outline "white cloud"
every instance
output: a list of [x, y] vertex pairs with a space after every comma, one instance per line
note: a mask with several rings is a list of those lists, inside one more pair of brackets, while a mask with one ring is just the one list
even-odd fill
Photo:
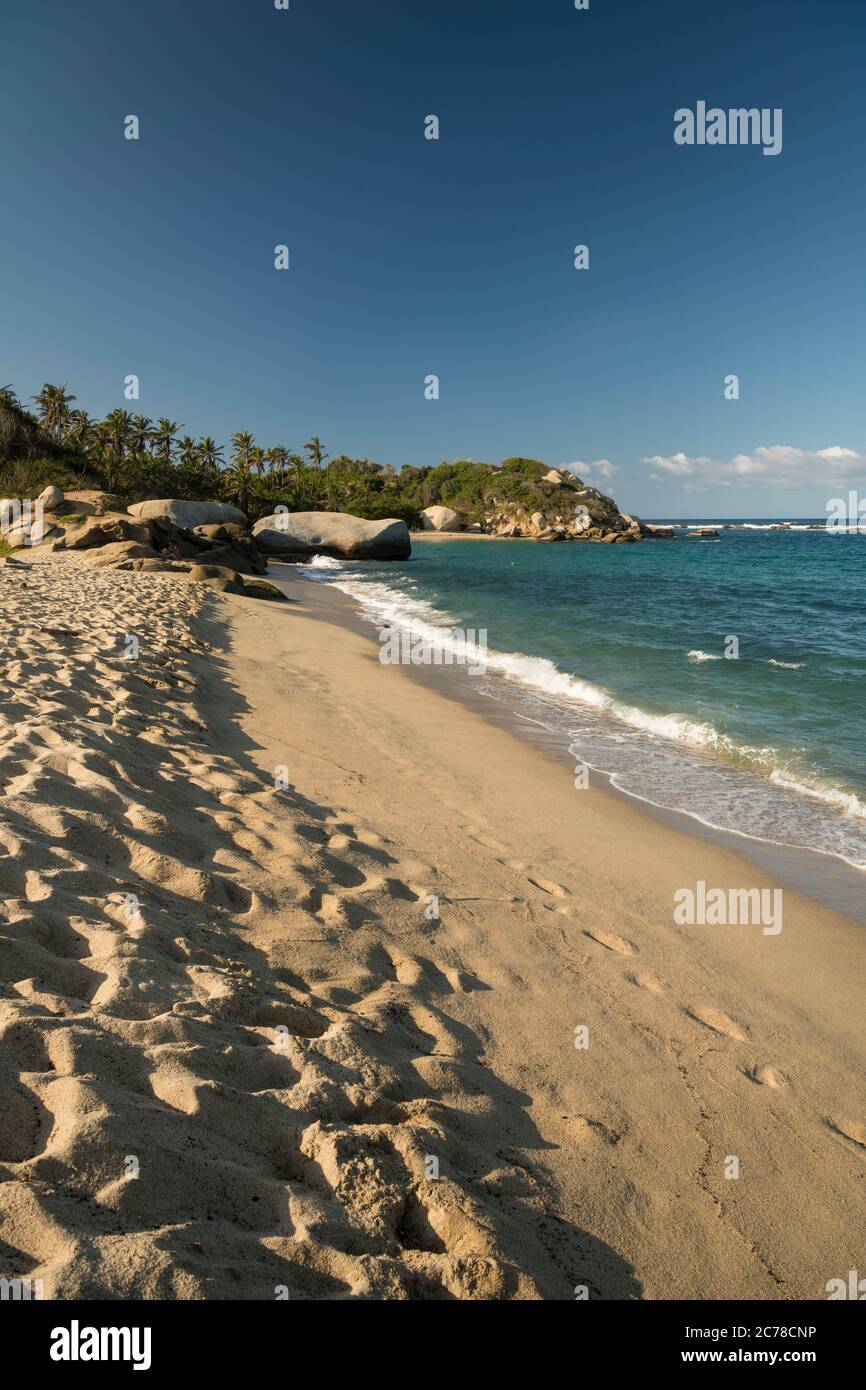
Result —
[[589, 463], [585, 463], [579, 460], [562, 466], [586, 481], [599, 480], [611, 483], [619, 471], [608, 459], [599, 459]]
[[812, 452], [784, 445], [761, 446], [749, 454], [739, 454], [726, 461], [719, 461], [703, 456], [689, 456], [681, 452], [670, 456], [649, 456], [642, 461], [653, 470], [652, 476], [655, 481], [673, 477], [681, 480], [685, 491], [700, 492], [717, 487], [744, 488], [760, 485], [788, 488], [807, 486], [837, 486], [866, 481], [866, 454], [836, 445]]

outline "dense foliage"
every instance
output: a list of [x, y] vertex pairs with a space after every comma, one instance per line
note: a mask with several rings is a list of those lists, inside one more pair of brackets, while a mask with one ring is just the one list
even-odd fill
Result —
[[470, 522], [480, 521], [495, 508], [542, 509], [555, 489], [543, 480], [548, 467], [535, 459], [509, 458], [499, 465], [469, 461], [400, 469], [342, 455], [330, 459], [317, 435], [297, 453], [280, 444], [260, 448], [251, 432], [240, 431], [231, 436], [229, 459], [211, 437], [178, 436], [183, 426], [165, 417], [157, 421], [117, 408], [100, 421], [73, 407], [76, 399], [64, 386], [46, 384], [34, 399], [35, 411], [25, 409], [10, 386], [0, 389], [0, 496], [34, 496], [51, 482], [67, 490], [96, 488], [120, 495], [128, 502], [154, 497], [221, 498], [236, 503], [254, 519], [269, 514], [279, 502], [294, 510], [340, 510], [369, 518], [400, 517], [417, 526], [422, 509], [438, 504], [455, 508]]

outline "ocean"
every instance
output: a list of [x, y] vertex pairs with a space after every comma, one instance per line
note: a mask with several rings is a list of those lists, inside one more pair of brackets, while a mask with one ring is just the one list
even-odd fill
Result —
[[[830, 534], [795, 521], [789, 531], [770, 530], [771, 522], [736, 520], [743, 529], [719, 530], [718, 540], [648, 540], [635, 545], [452, 540], [418, 541], [406, 563], [343, 562], [319, 556], [303, 573], [350, 593], [374, 627], [442, 637], [454, 628], [486, 632], [487, 667], [464, 674], [477, 690], [564, 739], [576, 764], [606, 772], [620, 791], [718, 828], [777, 844], [815, 849], [866, 869], [866, 534]], [[696, 521], [682, 526], [722, 528], [724, 521]]]

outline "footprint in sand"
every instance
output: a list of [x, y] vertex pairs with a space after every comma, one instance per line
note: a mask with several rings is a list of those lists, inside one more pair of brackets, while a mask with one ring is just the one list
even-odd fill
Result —
[[593, 1117], [585, 1115], [570, 1115], [561, 1117], [566, 1121], [578, 1142], [583, 1142], [600, 1139], [607, 1145], [614, 1146], [619, 1143], [623, 1136], [622, 1132], [613, 1129]]
[[635, 972], [629, 974], [626, 978], [637, 987], [648, 991], [655, 994], [661, 994], [665, 992], [667, 986], [651, 974], [646, 972], [640, 973]]
[[561, 898], [571, 896], [565, 887], [547, 879], [539, 877], [529, 877], [528, 882], [533, 886], [548, 894]]
[[784, 1074], [777, 1068], [769, 1064], [756, 1064], [750, 1068], [743, 1068], [743, 1074], [755, 1084], [765, 1086], [771, 1089], [787, 1089], [789, 1083]]
[[626, 940], [614, 934], [606, 932], [600, 929], [585, 929], [585, 934], [609, 950], [622, 955], [630, 956], [636, 954], [637, 948]]
[[507, 847], [495, 838], [475, 829], [467, 829], [466, 833], [480, 845], [493, 851], [494, 853], [501, 854], [507, 853]]
[[866, 1124], [846, 1118], [838, 1117], [828, 1117], [827, 1124], [833, 1131], [862, 1148], [866, 1148]]
[[722, 1011], [699, 1007], [685, 1009], [686, 1014], [706, 1027], [717, 1033], [741, 1042], [747, 1042], [747, 1036], [738, 1024], [729, 1016]]

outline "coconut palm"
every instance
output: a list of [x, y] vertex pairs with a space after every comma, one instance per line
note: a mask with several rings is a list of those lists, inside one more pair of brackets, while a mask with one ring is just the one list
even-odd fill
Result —
[[216, 472], [222, 465], [222, 446], [218, 445], [211, 437], [204, 436], [198, 441], [198, 461], [205, 471], [211, 473]]
[[151, 419], [142, 415], [135, 415], [132, 422], [132, 440], [136, 454], [145, 454], [153, 438], [153, 423]]
[[268, 455], [265, 449], [255, 446], [250, 452], [250, 461], [251, 469], [255, 471], [260, 477], [264, 476], [266, 463]]
[[230, 465], [223, 475], [223, 489], [228, 499], [235, 502], [242, 511], [247, 512], [250, 494], [253, 460], [253, 453], [256, 447], [253, 434], [246, 431], [233, 433], [231, 438], [232, 450]]
[[158, 420], [154, 433], [154, 438], [159, 458], [167, 464], [171, 464], [174, 439], [181, 425], [164, 417]]
[[190, 466], [198, 461], [198, 446], [196, 440], [190, 436], [185, 436], [178, 442], [178, 452], [181, 463]]
[[289, 452], [285, 445], [277, 444], [270, 447], [267, 453], [267, 460], [269, 464], [269, 472], [275, 472], [279, 475], [283, 474], [287, 467], [289, 458]]
[[95, 441], [95, 423], [84, 410], [76, 409], [70, 413], [64, 432], [63, 440], [64, 444], [81, 452], [85, 452], [92, 447]]
[[77, 398], [66, 391], [66, 384], [60, 387], [46, 382], [39, 393], [31, 399], [39, 406], [39, 417], [44, 428], [58, 441], [69, 417], [69, 405]]
[[133, 436], [133, 417], [128, 411], [118, 408], [109, 413], [102, 423], [103, 429], [103, 437], [118, 463], [122, 461], [129, 449]]
[[232, 434], [231, 439], [232, 453], [231, 457], [233, 463], [239, 459], [242, 461], [248, 472], [251, 466], [251, 455], [256, 443], [253, 433], [246, 431], [241, 431]]
[[325, 461], [329, 456], [322, 445], [318, 435], [314, 435], [309, 443], [305, 444], [303, 448], [309, 455], [311, 465], [320, 471], [323, 468]]

